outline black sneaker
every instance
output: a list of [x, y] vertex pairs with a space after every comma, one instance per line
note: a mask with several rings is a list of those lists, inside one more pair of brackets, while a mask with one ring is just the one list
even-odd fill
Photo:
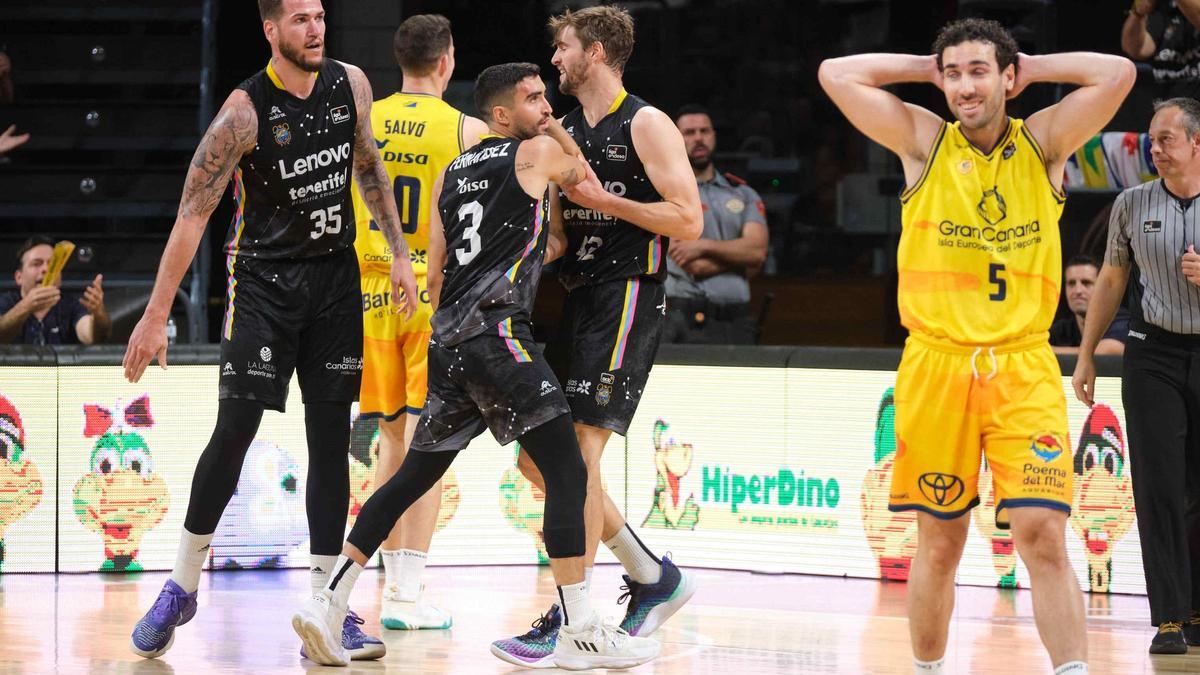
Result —
[[1171, 621], [1165, 621], [1158, 626], [1158, 632], [1152, 640], [1148, 653], [1155, 654], [1186, 654], [1189, 649], [1185, 640], [1181, 622]]
[[1194, 612], [1188, 621], [1184, 623], [1182, 628], [1184, 637], [1187, 644], [1191, 646], [1200, 646], [1200, 613]]

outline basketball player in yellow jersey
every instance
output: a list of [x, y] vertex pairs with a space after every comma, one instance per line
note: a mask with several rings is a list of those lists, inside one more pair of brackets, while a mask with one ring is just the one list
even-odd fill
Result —
[[[943, 664], [954, 598], [954, 576], [967, 537], [970, 509], [977, 504], [981, 452], [991, 468], [997, 499], [997, 525], [1012, 528], [1016, 547], [1030, 574], [1037, 628], [1057, 673], [1087, 673], [1083, 601], [1065, 550], [1065, 526], [1072, 498], [1072, 468], [1061, 374], [1048, 342], [1048, 330], [1057, 305], [1061, 257], [1058, 222], [1063, 205], [1062, 170], [1069, 156], [1108, 122], [1134, 83], [1135, 67], [1122, 57], [1087, 53], [1030, 56], [1019, 54], [1013, 38], [997, 22], [966, 18], [943, 27], [930, 56], [867, 54], [827, 60], [818, 74], [825, 91], [858, 129], [901, 157], [907, 188], [901, 196], [903, 230], [898, 254], [900, 315], [909, 333], [895, 390], [897, 451], [889, 509], [918, 511], [919, 542], [908, 585], [908, 613], [916, 673], [962, 671]], [[1022, 120], [1007, 117], [1004, 103], [1033, 82], [1059, 82], [1078, 86], [1060, 101]], [[882, 87], [903, 82], [927, 82], [942, 89], [956, 122], [949, 124], [931, 111], [902, 101]]]
[[[360, 263], [364, 332], [364, 358], [360, 402], [361, 415], [380, 418], [379, 452], [374, 485], [382, 485], [398, 470], [411, 441], [427, 392], [427, 353], [432, 313], [426, 283], [431, 196], [438, 177], [446, 166], [465, 149], [476, 144], [488, 128], [481, 120], [466, 116], [441, 99], [454, 70], [454, 48], [449, 20], [440, 15], [415, 15], [402, 22], [394, 37], [394, 49], [403, 77], [401, 91], [374, 103], [371, 116], [374, 137], [396, 196], [402, 226], [417, 279], [420, 302], [416, 314], [408, 319], [393, 310], [388, 282], [392, 253], [362, 200], [354, 200], [358, 235], [355, 244]], [[449, 613], [421, 601], [421, 578], [440, 506], [442, 487], [440, 481], [401, 517], [380, 550], [386, 577], [381, 606], [381, 625], [391, 629], [449, 628], [452, 621]]]

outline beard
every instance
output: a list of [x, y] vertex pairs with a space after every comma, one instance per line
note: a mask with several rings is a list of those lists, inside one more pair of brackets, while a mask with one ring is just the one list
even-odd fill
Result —
[[307, 72], [318, 72], [322, 68], [324, 59], [324, 48], [322, 46], [320, 55], [313, 60], [307, 60], [302, 45], [296, 46], [280, 41], [279, 48], [281, 56], [288, 61], [299, 68]]
[[572, 69], [568, 67], [560, 81], [560, 88], [561, 93], [572, 96], [577, 96], [577, 94], [587, 80], [587, 64], [581, 64], [578, 68]]
[[708, 153], [702, 156], [697, 156], [689, 153], [688, 158], [693, 169], [697, 171], [706, 170], [713, 163], [711, 150]]
[[527, 140], [542, 134], [539, 127], [547, 118], [542, 118], [526, 125], [514, 125], [513, 130], [514, 134], [521, 140]]

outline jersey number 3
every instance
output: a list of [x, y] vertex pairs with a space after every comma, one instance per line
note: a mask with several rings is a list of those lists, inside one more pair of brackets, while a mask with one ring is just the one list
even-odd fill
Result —
[[472, 201], [461, 205], [456, 215], [460, 221], [470, 221], [462, 236], [465, 245], [455, 250], [456, 259], [461, 267], [470, 263], [481, 251], [482, 243], [478, 232], [482, 222], [483, 214], [483, 206], [477, 201]]

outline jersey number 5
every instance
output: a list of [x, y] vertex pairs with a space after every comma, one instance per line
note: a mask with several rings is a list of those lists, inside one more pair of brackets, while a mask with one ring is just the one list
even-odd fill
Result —
[[311, 212], [310, 218], [313, 222], [314, 229], [310, 234], [311, 239], [318, 239], [325, 234], [336, 234], [340, 232], [342, 222], [339, 212], [342, 204], [336, 204], [323, 209]]
[[1005, 265], [996, 263], [989, 264], [989, 282], [995, 286], [995, 291], [989, 294], [989, 299], [993, 301], [1001, 301], [1005, 300], [1007, 293], [1007, 285], [1006, 280], [999, 274], [1005, 271]]
[[456, 215], [460, 221], [470, 220], [470, 224], [465, 228], [462, 237], [466, 245], [455, 250], [456, 259], [461, 267], [468, 264], [478, 255], [482, 248], [481, 239], [478, 232], [482, 222], [483, 214], [483, 207], [477, 200], [461, 205]]

